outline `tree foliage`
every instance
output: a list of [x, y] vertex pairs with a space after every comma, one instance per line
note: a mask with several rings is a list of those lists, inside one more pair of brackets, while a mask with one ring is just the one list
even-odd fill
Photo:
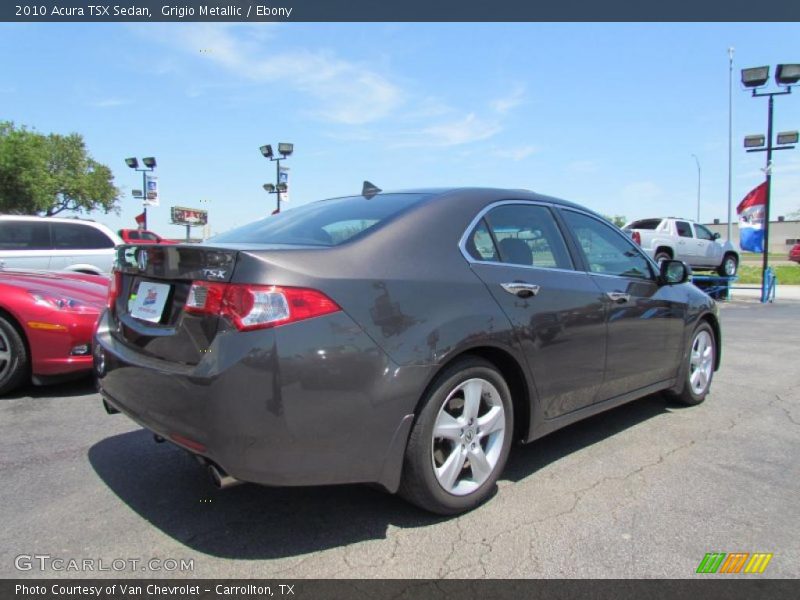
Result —
[[613, 216], [603, 215], [606, 219], [618, 227], [623, 227], [627, 222], [627, 218], [622, 215], [617, 215]]
[[45, 135], [22, 127], [16, 127], [12, 122], [0, 122], [0, 212], [15, 214], [40, 214], [51, 216], [66, 210], [88, 212], [93, 210], [118, 211], [119, 191], [114, 185], [112, 172], [108, 167], [94, 160], [88, 153], [82, 136], [76, 133], [66, 135], [54, 134]]

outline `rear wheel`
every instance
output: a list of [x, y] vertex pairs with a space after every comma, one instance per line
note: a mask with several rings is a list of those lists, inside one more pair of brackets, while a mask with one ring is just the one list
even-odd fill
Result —
[[439, 376], [426, 397], [410, 436], [406, 451], [402, 482], [399, 492], [405, 499], [431, 512], [447, 515], [460, 513], [471, 509], [483, 502], [494, 492], [496, 482], [506, 463], [513, 435], [513, 412], [509, 388], [498, 370], [486, 361], [476, 358], [468, 358], [457, 362]]
[[0, 315], [0, 395], [10, 392], [21, 385], [27, 379], [29, 361], [27, 349], [21, 335], [10, 321]]
[[665, 260], [671, 260], [672, 256], [668, 253], [664, 251], [659, 251], [655, 254], [654, 258], [655, 262], [660, 266], [661, 262]]
[[733, 254], [726, 254], [720, 266], [718, 267], [717, 271], [720, 276], [727, 277], [731, 277], [735, 276], [738, 270], [738, 261], [737, 257]]
[[691, 340], [689, 349], [688, 364], [686, 369], [683, 388], [680, 392], [673, 395], [676, 400], [687, 405], [696, 405], [702, 403], [709, 391], [715, 367], [717, 350], [715, 337], [712, 328], [707, 322], [703, 322], [696, 329]]

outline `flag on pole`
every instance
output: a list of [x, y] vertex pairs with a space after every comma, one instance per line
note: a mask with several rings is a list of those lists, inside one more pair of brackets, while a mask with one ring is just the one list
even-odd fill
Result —
[[766, 208], [766, 183], [765, 181], [747, 194], [737, 207], [737, 213], [739, 219], [740, 250], [760, 253], [764, 251], [764, 224]]
[[142, 228], [144, 224], [145, 219], [145, 215], [144, 212], [137, 215], [135, 216], [135, 220], [139, 228]]

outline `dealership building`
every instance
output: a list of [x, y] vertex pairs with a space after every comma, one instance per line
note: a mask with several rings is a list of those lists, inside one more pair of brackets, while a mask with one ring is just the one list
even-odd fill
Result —
[[[793, 245], [800, 242], [800, 220], [787, 220], [782, 217], [778, 217], [778, 219], [770, 222], [769, 235], [769, 253], [787, 254]], [[717, 232], [721, 235], [722, 239], [726, 239], [727, 229], [727, 223], [720, 219], [715, 219], [713, 223], [708, 223], [704, 224], [713, 232]], [[732, 241], [735, 247], [739, 248], [739, 233], [738, 222], [734, 221], [732, 224], [731, 233]]]

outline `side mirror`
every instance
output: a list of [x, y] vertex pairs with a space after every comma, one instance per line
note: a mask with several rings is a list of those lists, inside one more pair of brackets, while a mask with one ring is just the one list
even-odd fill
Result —
[[687, 264], [682, 261], [676, 260], [663, 260], [660, 264], [659, 282], [663, 285], [673, 285], [685, 283], [690, 277], [692, 273], [691, 269]]
[[720, 239], [721, 236], [720, 233], [716, 232], [715, 231], [712, 235], [713, 239], [715, 240]]

